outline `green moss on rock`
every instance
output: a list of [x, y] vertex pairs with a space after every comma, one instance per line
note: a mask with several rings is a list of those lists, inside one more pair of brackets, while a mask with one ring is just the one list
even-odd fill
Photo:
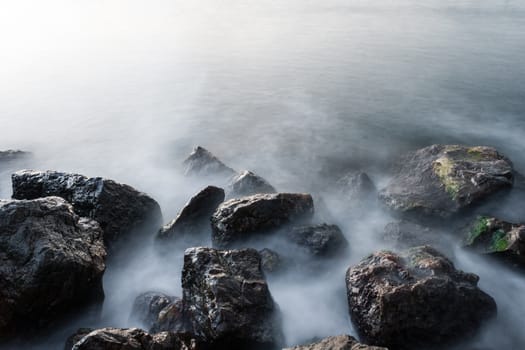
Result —
[[471, 245], [475, 242], [477, 238], [484, 234], [488, 232], [490, 228], [490, 224], [489, 219], [488, 217], [481, 216], [476, 219], [476, 220], [472, 226], [468, 233], [467, 241], [467, 245]]

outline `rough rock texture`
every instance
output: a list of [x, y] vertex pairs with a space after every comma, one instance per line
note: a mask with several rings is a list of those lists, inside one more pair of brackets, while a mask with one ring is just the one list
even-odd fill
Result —
[[102, 279], [105, 268], [104, 262], [106, 254], [102, 239], [102, 231], [95, 221], [85, 218], [80, 218], [75, 214], [71, 205], [60, 197], [48, 197], [34, 200], [0, 200], [0, 338], [14, 335], [27, 334], [28, 330], [39, 328], [48, 325], [68, 312], [94, 301], [99, 301], [103, 298]]
[[71, 350], [74, 345], [78, 342], [85, 336], [90, 333], [94, 331], [96, 329], [90, 328], [79, 328], [76, 332], [67, 338], [64, 348], [64, 350]]
[[127, 185], [117, 183], [111, 180], [100, 178], [88, 178], [82, 175], [50, 171], [39, 171], [26, 170], [17, 172], [12, 175], [13, 189], [13, 198], [20, 199], [31, 199], [49, 196], [60, 196], [72, 204], [76, 213], [81, 216], [91, 218], [99, 222], [104, 232], [104, 241], [108, 245], [137, 229], [156, 229], [161, 225], [162, 219], [160, 208], [157, 202], [147, 195], [138, 191]]
[[187, 249], [184, 258], [184, 265], [182, 275], [183, 301], [186, 316], [191, 323], [194, 335], [219, 348], [271, 348], [281, 342], [280, 314], [276, 305], [273, 300], [261, 270], [261, 258], [257, 251], [252, 249], [220, 251], [210, 248], [199, 247]]
[[155, 332], [168, 331], [175, 332], [188, 332], [191, 330], [191, 326], [186, 318], [184, 314], [184, 305], [182, 299], [174, 297], [172, 302], [166, 306], [159, 312], [156, 321], [152, 326], [150, 331]]
[[337, 181], [337, 186], [345, 197], [347, 199], [351, 202], [359, 203], [364, 200], [370, 200], [377, 195], [377, 190], [374, 184], [370, 178], [365, 172], [359, 171], [355, 171], [348, 173]]
[[423, 246], [410, 249], [399, 255], [386, 251], [376, 253], [364, 259], [357, 265], [348, 269], [346, 275], [347, 294], [350, 313], [353, 323], [365, 342], [389, 347], [393, 349], [418, 348], [443, 345], [471, 334], [479, 328], [482, 322], [496, 314], [496, 304], [492, 298], [477, 287], [478, 276], [455, 269], [451, 261], [430, 247]]
[[197, 146], [190, 155], [183, 163], [185, 168], [184, 173], [186, 175], [213, 176], [229, 177], [235, 175], [235, 171], [227, 166], [210, 152], [202, 147]]
[[261, 269], [266, 273], [273, 273], [278, 271], [283, 268], [283, 261], [280, 255], [276, 252], [267, 248], [258, 251], [261, 257]]
[[305, 249], [310, 255], [321, 257], [335, 257], [345, 252], [348, 246], [348, 242], [340, 229], [337, 225], [320, 224], [316, 225], [307, 225], [294, 227], [288, 232], [286, 234], [287, 239], [297, 245]]
[[455, 145], [434, 145], [419, 150], [405, 157], [402, 161], [393, 179], [387, 187], [380, 192], [379, 197], [388, 208], [401, 213], [423, 214], [431, 216], [447, 217], [474, 203], [479, 201], [500, 190], [512, 187], [514, 178], [512, 163], [493, 148], [480, 146], [476, 147], [470, 147]]
[[208, 233], [208, 238], [211, 231], [210, 226], [210, 218], [219, 205], [224, 201], [225, 195], [224, 190], [220, 188], [212, 186], [208, 186], [192, 197], [175, 219], [161, 229], [158, 234], [158, 239], [184, 239], [190, 242], [197, 241], [201, 233]]
[[274, 230], [284, 225], [303, 220], [308, 219], [313, 215], [314, 209], [312, 197], [308, 194], [276, 193], [278, 194], [259, 194], [237, 199], [232, 199], [221, 204], [211, 218], [212, 226], [212, 241], [215, 246], [221, 248], [226, 248], [237, 242], [249, 239], [251, 234]]
[[465, 245], [480, 253], [489, 255], [510, 263], [521, 267], [525, 267], [525, 225], [521, 224], [515, 224], [503, 221], [490, 217], [480, 216], [470, 225], [466, 231], [465, 238]]
[[390, 222], [385, 226], [382, 238], [385, 242], [392, 244], [396, 249], [406, 248], [424, 245], [428, 245], [441, 249], [439, 250], [447, 249], [442, 234], [434, 229], [420, 225], [419, 224], [404, 220], [394, 222]]
[[72, 350], [199, 350], [199, 343], [188, 334], [179, 334], [168, 332], [164, 332], [152, 335], [138, 328], [123, 329], [115, 328], [104, 328], [95, 330], [83, 337], [73, 346]]
[[264, 193], [277, 193], [276, 189], [266, 181], [266, 180], [250, 171], [244, 170], [233, 178], [230, 185], [229, 197], [240, 197], [247, 196], [255, 194]]
[[148, 329], [154, 326], [158, 319], [159, 313], [166, 307], [175, 301], [175, 297], [170, 296], [157, 292], [146, 292], [141, 294], [135, 299], [130, 316], [130, 320], [133, 322], [138, 322], [142, 326]]
[[305, 345], [295, 346], [290, 348], [282, 349], [285, 350], [388, 350], [387, 348], [381, 347], [371, 346], [359, 343], [356, 339], [351, 336], [347, 335], [340, 335], [338, 336], [333, 336], [325, 338], [317, 342]]

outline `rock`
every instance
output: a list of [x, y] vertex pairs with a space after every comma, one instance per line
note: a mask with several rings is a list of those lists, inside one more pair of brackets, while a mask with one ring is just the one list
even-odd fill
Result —
[[492, 217], [480, 216], [466, 229], [465, 246], [466, 246], [482, 254], [486, 254], [501, 260], [520, 267], [525, 267], [525, 225], [521, 224], [515, 224], [499, 220]]
[[196, 350], [200, 349], [198, 341], [187, 334], [179, 334], [168, 332], [164, 332], [152, 335], [138, 328], [123, 329], [115, 328], [104, 328], [93, 331], [82, 338], [73, 346], [72, 350]]
[[186, 249], [184, 260], [184, 265], [182, 275], [183, 303], [185, 308], [185, 315], [192, 325], [192, 333], [201, 338], [207, 343], [211, 343], [213, 348], [242, 348], [249, 349], [256, 348], [267, 349], [279, 345], [281, 341], [280, 312], [273, 300], [261, 270], [261, 258], [257, 251], [252, 249], [219, 251], [211, 248], [198, 247]]
[[211, 176], [230, 177], [236, 174], [234, 170], [227, 166], [210, 152], [202, 147], [197, 146], [190, 155], [183, 163], [185, 168], [184, 173], [186, 175]]
[[283, 268], [283, 262], [280, 255], [276, 252], [267, 248], [258, 251], [261, 257], [261, 267], [263, 272], [268, 273], [273, 273], [278, 271]]
[[250, 171], [244, 170], [233, 178], [230, 184], [230, 188], [229, 197], [240, 197], [263, 193], [275, 193], [277, 192], [273, 186], [269, 184], [266, 180]]
[[5, 151], [0, 151], [0, 163], [2, 162], [6, 162], [27, 158], [31, 155], [31, 153], [19, 150], [7, 150]]
[[90, 328], [79, 328], [76, 332], [67, 338], [64, 348], [64, 350], [71, 350], [74, 345], [78, 342], [85, 336], [95, 330], [96, 329]]
[[97, 222], [86, 218], [80, 218], [75, 214], [71, 205], [61, 198], [55, 196], [32, 200], [0, 200], [0, 294], [0, 338], [26, 334], [31, 330], [44, 328], [71, 311], [103, 299], [102, 279], [105, 268], [106, 251], [102, 239], [102, 231]]
[[127, 236], [139, 230], [147, 231], [151, 229], [156, 229], [161, 225], [162, 215], [158, 203], [146, 194], [142, 193], [127, 185], [117, 183], [111, 180], [100, 178], [88, 178], [82, 175], [50, 171], [40, 171], [24, 170], [12, 174], [13, 190], [13, 198], [20, 199], [31, 199], [49, 196], [60, 196], [72, 204], [76, 213], [81, 216], [91, 218], [99, 222], [104, 232], [104, 242], [109, 246], [122, 237]]
[[353, 171], [348, 173], [337, 181], [337, 186], [340, 191], [349, 202], [353, 204], [362, 204], [361, 201], [369, 201], [376, 197], [377, 193], [377, 190], [374, 184], [370, 178], [365, 172], [359, 171]]
[[357, 330], [365, 342], [396, 349], [401, 348], [416, 349], [434, 346], [441, 346], [473, 334], [480, 327], [482, 323], [496, 314], [496, 304], [493, 298], [477, 288], [478, 276], [455, 269], [452, 262], [429, 246], [423, 246], [410, 249], [399, 255], [386, 251], [376, 253], [364, 259], [357, 265], [348, 269], [346, 275], [347, 292], [350, 315]]
[[325, 338], [317, 342], [306, 345], [296, 346], [290, 348], [282, 349], [285, 350], [388, 350], [387, 348], [381, 347], [371, 346], [359, 343], [356, 339], [351, 336], [347, 335], [340, 335], [338, 336], [333, 336]]
[[314, 209], [312, 197], [308, 194], [276, 193], [278, 194], [259, 194], [226, 201], [219, 206], [211, 218], [212, 228], [212, 241], [215, 247], [226, 248], [237, 242], [249, 239], [252, 234], [257, 234], [274, 230], [288, 224], [308, 219], [313, 215]]
[[175, 219], [161, 229], [158, 234], [158, 238], [164, 241], [165, 239], [178, 240], [183, 239], [193, 244], [188, 245], [198, 245], [200, 236], [201, 238], [205, 232], [208, 236], [211, 231], [210, 224], [210, 218], [219, 205], [224, 201], [225, 195], [224, 190], [220, 188], [212, 186], [208, 186], [192, 197]]
[[139, 323], [143, 327], [150, 329], [156, 324], [160, 313], [167, 306], [174, 302], [175, 298], [158, 292], [146, 292], [139, 295], [134, 301], [130, 317], [130, 321]]
[[191, 332], [191, 326], [185, 316], [184, 311], [184, 305], [181, 298], [174, 297], [172, 302], [163, 308], [159, 313], [157, 319], [151, 328], [152, 333], [153, 332], [169, 331], [178, 333], [181, 332]]
[[319, 224], [317, 225], [306, 225], [294, 227], [289, 231], [286, 234], [287, 239], [291, 242], [306, 250], [311, 255], [319, 257], [334, 257], [339, 256], [347, 250], [348, 242], [340, 229], [337, 225]]
[[419, 150], [405, 157], [399, 167], [393, 179], [387, 187], [379, 192], [379, 196], [383, 203], [392, 210], [405, 214], [424, 215], [438, 217], [449, 217], [463, 209], [486, 198], [490, 195], [503, 189], [512, 187], [514, 178], [512, 163], [493, 148], [480, 146], [476, 147], [470, 147], [455, 145], [434, 145]]
[[386, 242], [390, 243], [395, 249], [402, 249], [424, 245], [428, 245], [439, 248], [442, 251], [446, 251], [450, 250], [447, 246], [442, 233], [434, 229], [404, 220], [394, 222], [390, 222], [385, 226], [382, 238]]

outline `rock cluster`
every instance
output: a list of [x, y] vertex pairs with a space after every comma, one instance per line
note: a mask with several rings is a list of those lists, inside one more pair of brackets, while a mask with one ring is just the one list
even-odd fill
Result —
[[317, 342], [305, 345], [296, 346], [288, 348], [282, 350], [388, 350], [387, 348], [381, 347], [371, 346], [360, 343], [354, 338], [348, 335], [341, 335], [337, 336], [333, 336], [325, 338]]

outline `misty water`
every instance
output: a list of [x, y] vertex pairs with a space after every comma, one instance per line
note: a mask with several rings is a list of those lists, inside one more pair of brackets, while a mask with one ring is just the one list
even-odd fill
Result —
[[[149, 194], [161, 204], [166, 223], [204, 183], [181, 175], [181, 162], [197, 144], [206, 147], [234, 169], [251, 169], [282, 191], [320, 193], [328, 181], [352, 169], [366, 170], [380, 189], [389, 179], [388, 169], [402, 153], [435, 143], [485, 145], [494, 146], [513, 161], [516, 170], [525, 174], [525, 3], [521, 0], [403, 0], [247, 1], [179, 0], [45, 1], [3, 0], [0, 6], [0, 149], [21, 149], [33, 152], [34, 157], [19, 166], [67, 171], [116, 179]], [[269, 278], [270, 291], [283, 312], [283, 326], [288, 346], [320, 337], [345, 333], [356, 335], [348, 315], [344, 283], [345, 269], [384, 245], [375, 236], [393, 218], [376, 207], [357, 217], [341, 210], [337, 198], [326, 197], [331, 221], [341, 226], [350, 243], [350, 259], [324, 273]], [[26, 349], [59, 349], [69, 330], [82, 326], [141, 326], [128, 322], [132, 301], [141, 292], [153, 290], [181, 296], [182, 251], [161, 257], [153, 247], [153, 238], [130, 246], [110, 259], [104, 279], [106, 298], [99, 321], [83, 317], [69, 321], [66, 328]], [[519, 349], [525, 345], [525, 277], [479, 257], [468, 255], [456, 246], [450, 254], [459, 268], [480, 275], [480, 287], [494, 297], [498, 305], [498, 318], [488, 324], [468, 346], [483, 349]], [[525, 221], [525, 203], [514, 197], [497, 209], [504, 220]], [[10, 198], [10, 169], [0, 169], [0, 198]]]

